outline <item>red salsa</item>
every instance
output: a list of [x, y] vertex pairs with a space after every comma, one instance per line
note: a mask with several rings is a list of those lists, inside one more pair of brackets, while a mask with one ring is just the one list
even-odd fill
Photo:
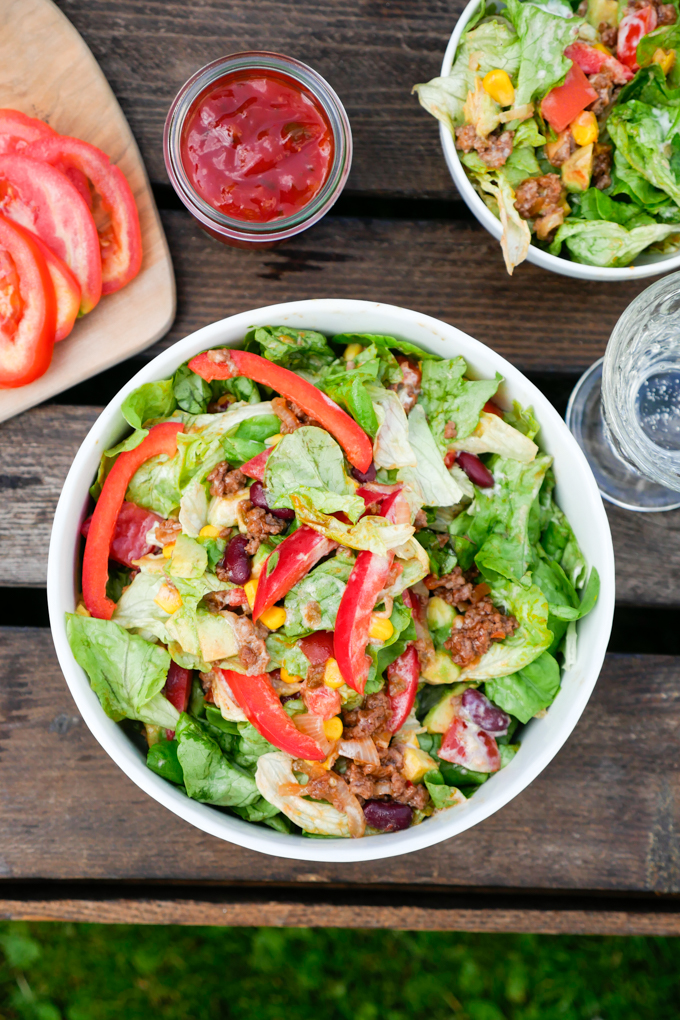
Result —
[[290, 216], [298, 212], [318, 194], [327, 179], [333, 159], [333, 140], [332, 129], [324, 111], [312, 93], [291, 78], [273, 72], [247, 71], [227, 76], [214, 83], [197, 98], [185, 121], [181, 141], [181, 156], [185, 171], [197, 193], [213, 208], [231, 218], [262, 223]]

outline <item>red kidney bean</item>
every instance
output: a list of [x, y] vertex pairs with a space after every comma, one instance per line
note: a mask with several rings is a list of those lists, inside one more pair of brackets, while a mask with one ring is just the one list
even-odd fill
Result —
[[357, 481], [363, 484], [367, 482], [375, 481], [376, 475], [376, 469], [373, 463], [372, 463], [366, 472], [362, 472], [353, 467], [351, 470], [352, 474]]
[[295, 515], [293, 510], [285, 508], [281, 509], [271, 509], [268, 503], [267, 495], [261, 482], [257, 480], [250, 486], [250, 500], [254, 505], [267, 511], [277, 518], [285, 520], [293, 520]]
[[228, 578], [232, 583], [240, 585], [244, 583], [250, 578], [251, 570], [250, 558], [244, 549], [249, 540], [247, 535], [237, 535], [231, 539], [226, 548], [222, 562], [222, 567], [226, 571]]
[[462, 697], [462, 714], [491, 736], [501, 736], [507, 732], [510, 722], [510, 717], [504, 711], [493, 705], [491, 701], [477, 689], [467, 688]]
[[494, 479], [492, 474], [477, 456], [467, 452], [459, 451], [456, 457], [456, 462], [462, 469], [474, 484], [482, 488], [491, 488], [494, 484]]
[[373, 828], [386, 832], [398, 831], [408, 828], [411, 824], [413, 813], [412, 808], [408, 805], [399, 803], [392, 800], [369, 800], [362, 806], [367, 823]]

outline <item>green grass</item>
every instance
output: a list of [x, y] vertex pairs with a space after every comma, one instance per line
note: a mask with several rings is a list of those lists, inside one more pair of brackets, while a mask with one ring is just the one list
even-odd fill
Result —
[[0, 923], [0, 1020], [236, 1020], [472, 1020], [676, 1020], [680, 1013], [680, 940], [658, 938], [558, 937], [300, 929], [241, 929]]

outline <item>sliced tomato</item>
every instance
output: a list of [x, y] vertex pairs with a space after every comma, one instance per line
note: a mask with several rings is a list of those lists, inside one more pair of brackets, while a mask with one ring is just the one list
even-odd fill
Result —
[[615, 84], [624, 85], [635, 76], [631, 69], [623, 64], [613, 56], [583, 42], [578, 41], [571, 44], [565, 49], [564, 54], [582, 69], [586, 75], [601, 73], [605, 68], [611, 72]]
[[49, 366], [53, 352], [56, 318], [56, 301], [52, 281], [43, 255], [28, 232], [0, 215], [0, 387], [11, 388], [26, 385], [44, 374]]
[[54, 253], [66, 263], [74, 274], [81, 287], [81, 313], [89, 312], [97, 303], [101, 295], [101, 261], [97, 231], [92, 215], [81, 195], [61, 172], [48, 164], [21, 154], [5, 154], [0, 156], [0, 211], [10, 219], [31, 230], [43, 240]]
[[500, 755], [495, 738], [471, 722], [457, 715], [444, 736], [438, 755], [443, 760], [463, 766], [472, 771], [483, 773], [491, 773], [500, 770]]
[[[57, 137], [57, 132], [46, 123], [36, 118], [30, 117], [18, 111], [10, 109], [0, 109], [0, 154], [8, 152], [22, 152], [32, 143], [46, 137]], [[92, 199], [86, 177], [76, 167], [66, 166], [59, 166], [82, 196], [91, 209]]]
[[192, 671], [181, 667], [172, 660], [169, 668], [165, 685], [162, 693], [180, 713], [187, 711], [192, 685]]
[[577, 115], [598, 98], [598, 94], [588, 80], [585, 74], [577, 64], [573, 63], [566, 76], [564, 84], [553, 88], [544, 98], [541, 104], [541, 113], [543, 117], [551, 126], [558, 133], [565, 129], [574, 119]]
[[322, 685], [315, 688], [303, 690], [302, 697], [308, 712], [325, 720], [330, 719], [339, 714], [342, 706], [342, 699], [338, 690]]
[[98, 148], [78, 139], [61, 135], [36, 141], [26, 151], [26, 155], [58, 167], [73, 166], [88, 178], [95, 192], [93, 212], [97, 226], [101, 251], [102, 277], [102, 294], [109, 294], [121, 289], [139, 273], [142, 261], [142, 242], [138, 211], [131, 188], [119, 167], [111, 163], [108, 156]]
[[656, 29], [658, 20], [656, 9], [650, 5], [625, 15], [620, 22], [617, 41], [617, 55], [619, 62], [627, 66], [634, 72], [639, 69], [637, 62], [637, 47], [641, 39]]
[[334, 657], [334, 636], [332, 631], [317, 631], [299, 640], [300, 649], [312, 665], [323, 665], [329, 658]]
[[35, 234], [31, 233], [32, 239], [39, 248], [46, 262], [55, 291], [56, 305], [56, 325], [55, 342], [63, 340], [71, 333], [79, 312], [81, 301], [81, 288], [76, 278], [64, 261], [54, 254], [50, 248]]
[[[130, 567], [134, 566], [134, 561], [152, 552], [152, 547], [147, 541], [147, 534], [153, 528], [154, 524], [161, 522], [163, 518], [129, 501], [125, 501], [119, 511], [109, 552], [109, 558], [120, 564]], [[92, 520], [92, 515], [83, 522], [81, 530], [82, 537], [87, 538]]]
[[264, 477], [266, 463], [268, 458], [273, 451], [274, 447], [264, 450], [264, 451], [242, 465], [240, 469], [243, 474], [256, 480], [263, 481]]

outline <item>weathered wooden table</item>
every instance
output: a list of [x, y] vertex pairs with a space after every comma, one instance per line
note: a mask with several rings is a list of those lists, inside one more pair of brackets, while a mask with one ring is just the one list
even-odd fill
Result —
[[[3, 612], [0, 634], [0, 915], [110, 921], [351, 926], [680, 934], [680, 599], [680, 513], [636, 515], [608, 507], [617, 556], [618, 606], [611, 651], [589, 707], [564, 749], [530, 788], [499, 813], [464, 835], [420, 853], [382, 862], [328, 866], [261, 856], [212, 838], [182, 822], [137, 790], [94, 741], [75, 709], [52, 650], [44, 589], [51, 520], [61, 484], [77, 448], [103, 405], [142, 363], [133, 360], [0, 427], [0, 594]], [[453, 187], [441, 155], [436, 124], [419, 107], [409, 88], [436, 74], [462, 0], [94, 0], [58, 0], [88, 42], [120, 100], [146, 161], [173, 254], [178, 284], [178, 317], [171, 331], [146, 357], [202, 325], [235, 312], [286, 299], [337, 296], [388, 301], [421, 310], [455, 324], [513, 360], [562, 408], [578, 374], [602, 353], [616, 318], [644, 284], [587, 285], [524, 265], [509, 279], [497, 244], [470, 216]], [[224, 53], [251, 48], [281, 50], [312, 64], [333, 84], [347, 107], [354, 133], [355, 159], [346, 192], [329, 217], [302, 237], [261, 255], [224, 248], [201, 232], [176, 200], [165, 175], [161, 145], [163, 121], [174, 92], [197, 67]]]

